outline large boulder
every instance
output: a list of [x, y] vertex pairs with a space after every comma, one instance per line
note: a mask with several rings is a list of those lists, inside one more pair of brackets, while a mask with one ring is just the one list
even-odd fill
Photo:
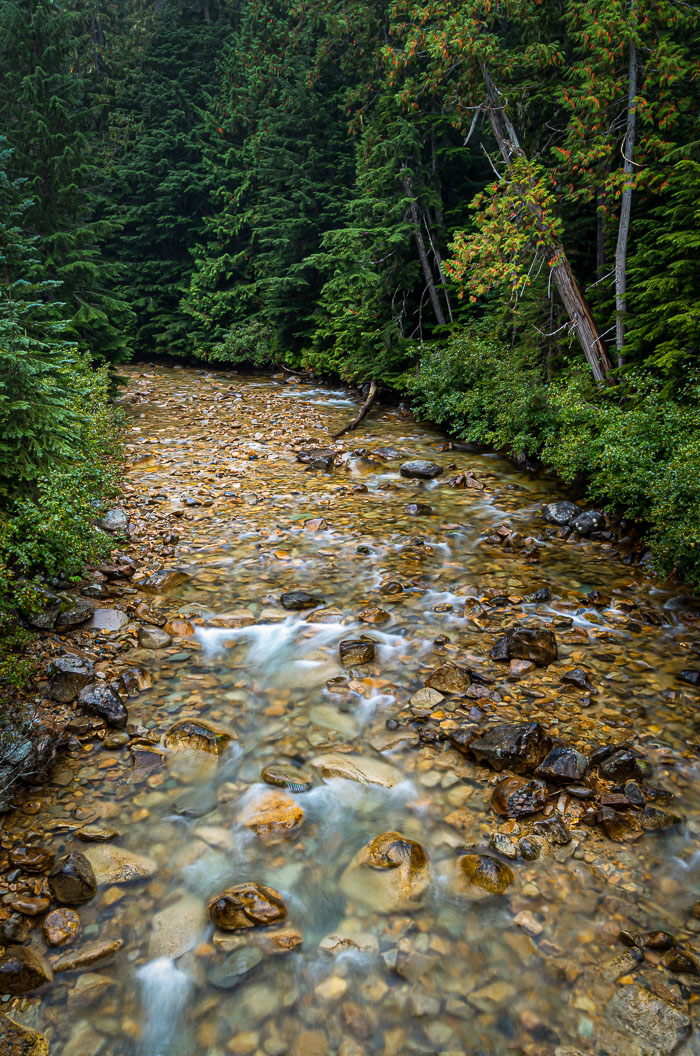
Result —
[[547, 629], [524, 627], [517, 624], [507, 630], [503, 636], [498, 639], [491, 652], [491, 659], [498, 661], [509, 661], [513, 659], [529, 660], [538, 666], [546, 666], [556, 660], [558, 656], [557, 644], [554, 633]]
[[506, 723], [495, 726], [481, 737], [471, 741], [470, 750], [477, 760], [498, 771], [508, 769], [517, 774], [533, 771], [545, 757], [551, 741], [539, 723]]
[[81, 690], [78, 697], [79, 702], [84, 710], [101, 718], [110, 726], [117, 729], [123, 729], [127, 726], [128, 716], [127, 710], [118, 695], [106, 681], [95, 681]]
[[56, 901], [64, 905], [80, 905], [90, 900], [95, 895], [97, 888], [97, 881], [91, 864], [87, 857], [81, 852], [75, 851], [62, 858], [50, 873], [48, 882], [51, 893]]
[[50, 966], [41, 955], [26, 946], [9, 946], [0, 957], [0, 994], [22, 995], [35, 990], [53, 980], [53, 972]]
[[286, 908], [280, 894], [272, 888], [253, 882], [247, 882], [230, 888], [212, 898], [208, 904], [208, 915], [214, 925], [224, 931], [234, 931], [279, 923], [287, 917]]
[[114, 508], [107, 511], [104, 515], [102, 519], [101, 525], [104, 530], [110, 532], [125, 532], [129, 523], [129, 515], [123, 510], [118, 508]]
[[430, 882], [430, 876], [427, 857], [421, 845], [398, 832], [391, 831], [379, 835], [359, 850], [341, 877], [340, 887], [347, 896], [370, 906], [373, 910], [384, 913], [407, 910], [416, 907], [420, 902]]
[[48, 669], [49, 680], [48, 693], [49, 697], [57, 702], [66, 703], [73, 701], [79, 693], [94, 677], [95, 672], [94, 663], [90, 660], [77, 656], [70, 655], [54, 658]]
[[63, 629], [83, 624], [92, 618], [95, 610], [94, 604], [86, 598], [78, 597], [71, 595], [66, 595], [56, 616], [54, 624], [56, 629]]
[[437, 463], [427, 460], [419, 460], [405, 461], [400, 468], [400, 473], [403, 477], [421, 479], [432, 479], [438, 476], [443, 472], [442, 468]]

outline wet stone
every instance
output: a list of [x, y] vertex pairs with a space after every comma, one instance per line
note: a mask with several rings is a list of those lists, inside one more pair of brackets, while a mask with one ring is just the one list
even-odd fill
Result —
[[381, 624], [389, 621], [391, 617], [387, 611], [378, 607], [370, 607], [362, 610], [358, 613], [356, 618], [360, 621], [369, 624]]
[[438, 476], [443, 472], [442, 468], [437, 463], [427, 460], [419, 460], [406, 461], [400, 466], [400, 475], [407, 478], [426, 479], [433, 479]]
[[558, 658], [558, 653], [555, 635], [552, 631], [545, 629], [538, 629], [516, 625], [507, 631], [496, 643], [491, 651], [491, 660], [502, 661], [514, 659], [528, 660], [539, 666], [547, 666]]
[[433, 513], [433, 509], [430, 505], [423, 503], [411, 503], [406, 505], [406, 513], [410, 516], [428, 516]]
[[643, 772], [636, 755], [631, 750], [622, 750], [614, 752], [600, 764], [598, 771], [600, 776], [607, 780], [616, 782], [625, 779], [639, 779], [643, 778]]
[[81, 706], [84, 710], [101, 718], [109, 725], [117, 729], [125, 729], [128, 719], [128, 713], [120, 698], [110, 686], [104, 681], [92, 683], [81, 690], [78, 699]]
[[33, 874], [40, 874], [49, 872], [54, 862], [55, 855], [51, 849], [40, 845], [23, 845], [12, 848], [9, 858], [11, 864], [20, 868], [25, 872]]
[[570, 832], [563, 820], [558, 814], [554, 814], [549, 817], [536, 821], [533, 826], [536, 833], [544, 837], [551, 843], [560, 846], [568, 845], [573, 840]]
[[569, 526], [572, 520], [581, 514], [580, 508], [573, 503], [568, 501], [560, 501], [547, 504], [542, 510], [545, 520], [549, 523], [559, 527]]
[[700, 975], [700, 962], [695, 955], [687, 951], [680, 949], [674, 949], [665, 954], [663, 961], [665, 967], [670, 971], [675, 974], [691, 975], [696, 976]]
[[700, 670], [696, 669], [684, 669], [677, 676], [679, 680], [696, 687], [700, 686]]
[[230, 888], [210, 900], [208, 906], [208, 915], [213, 924], [224, 931], [232, 931], [273, 924], [283, 921], [287, 915], [286, 907], [279, 893], [273, 889], [253, 882], [248, 882]]
[[289, 763], [280, 762], [271, 764], [264, 769], [261, 774], [262, 780], [268, 784], [284, 789], [289, 792], [296, 793], [307, 792], [312, 786], [313, 780], [310, 774], [301, 769], [296, 767]]
[[79, 915], [75, 911], [67, 908], [59, 908], [48, 913], [42, 924], [42, 935], [47, 946], [55, 947], [68, 945], [79, 940], [81, 927]]
[[179, 751], [197, 751], [219, 756], [226, 750], [233, 738], [231, 734], [212, 725], [202, 720], [186, 719], [175, 723], [167, 732], [164, 739], [164, 744], [167, 749]]
[[79, 905], [87, 902], [94, 897], [97, 889], [97, 882], [93, 868], [89, 860], [82, 852], [74, 851], [60, 860], [49, 875], [49, 887], [55, 900], [64, 905]]
[[636, 984], [629, 984], [619, 988], [607, 1006], [607, 1016], [612, 1025], [643, 1041], [645, 1056], [669, 1056], [687, 1033], [690, 1023], [688, 1016], [666, 1001]]
[[479, 854], [468, 854], [458, 858], [454, 866], [453, 885], [454, 893], [475, 901], [504, 894], [514, 881], [515, 875], [508, 865], [491, 856]]
[[64, 629], [80, 625], [90, 620], [94, 612], [94, 604], [86, 598], [78, 598], [68, 595], [70, 602], [66, 608], [62, 608], [56, 616], [55, 621], [55, 627], [58, 629]]
[[53, 980], [53, 972], [50, 966], [41, 955], [25, 946], [9, 946], [0, 957], [0, 994], [20, 995], [34, 991]]
[[238, 817], [238, 821], [247, 828], [254, 830], [263, 840], [269, 841], [277, 837], [286, 835], [297, 829], [304, 821], [304, 811], [287, 793], [279, 790], [265, 792], [246, 804]]
[[143, 626], [139, 628], [138, 637], [138, 643], [141, 648], [156, 650], [166, 648], [172, 644], [172, 638], [166, 631], [158, 627], [152, 626]]
[[587, 757], [570, 746], [561, 745], [553, 748], [538, 767], [535, 772], [537, 776], [553, 783], [565, 784], [572, 781], [579, 781], [584, 775], [588, 766]]
[[537, 723], [510, 723], [495, 726], [481, 737], [471, 741], [470, 749], [477, 761], [483, 763], [498, 771], [508, 768], [518, 774], [534, 770], [546, 755], [549, 744], [549, 740], [542, 727]]
[[616, 842], [632, 842], [640, 839], [644, 831], [639, 821], [632, 814], [619, 812], [610, 807], [600, 807], [596, 815], [598, 822], [608, 838]]
[[45, 1036], [15, 1022], [0, 1012], [0, 1051], [5, 1056], [49, 1056], [49, 1041]]
[[290, 611], [301, 611], [323, 606], [325, 601], [317, 596], [309, 593], [303, 590], [294, 590], [283, 593], [279, 599], [283, 607]]
[[351, 666], [373, 662], [375, 658], [375, 643], [371, 641], [366, 641], [362, 639], [348, 639], [339, 643], [339, 654], [341, 663], [345, 666]]
[[470, 670], [464, 666], [451, 662], [447, 662], [432, 672], [425, 680], [426, 687], [442, 693], [460, 694], [466, 692], [472, 681]]
[[414, 908], [421, 902], [430, 881], [427, 857], [421, 845], [398, 832], [393, 831], [380, 834], [359, 850], [343, 874], [340, 885], [345, 894], [381, 913], [394, 912]]
[[189, 573], [182, 569], [162, 569], [155, 572], [140, 584], [141, 589], [154, 594], [159, 594], [170, 590], [186, 582], [191, 578]]
[[524, 817], [541, 811], [546, 804], [546, 789], [542, 783], [534, 780], [528, 780], [519, 776], [511, 776], [500, 782], [495, 788], [491, 798], [491, 803], [495, 811], [502, 816], [513, 818]]
[[49, 680], [48, 695], [55, 701], [65, 703], [73, 701], [79, 693], [94, 677], [94, 665], [92, 661], [76, 656], [65, 656], [54, 659], [48, 669]]
[[564, 673], [561, 678], [561, 682], [572, 685], [579, 689], [592, 692], [594, 687], [592, 685], [587, 674], [584, 669], [580, 667], [576, 667]]

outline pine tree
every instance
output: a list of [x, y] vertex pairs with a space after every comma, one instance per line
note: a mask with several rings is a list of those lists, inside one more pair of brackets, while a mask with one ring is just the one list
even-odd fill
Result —
[[86, 80], [75, 71], [75, 53], [90, 42], [73, 36], [74, 16], [70, 6], [46, 0], [7, 0], [0, 6], [0, 59], [4, 70], [0, 96], [0, 123], [13, 150], [11, 175], [26, 179], [26, 190], [33, 202], [27, 213], [27, 224], [40, 238], [39, 246], [47, 277], [59, 283], [55, 308], [57, 318], [65, 318], [80, 346], [99, 356], [118, 362], [129, 356], [127, 333], [132, 314], [124, 300], [112, 291], [118, 269], [106, 262], [100, 248], [114, 224], [95, 218], [98, 190], [102, 190], [102, 176], [95, 156], [96, 146], [91, 136], [95, 121]]
[[216, 83], [216, 57], [231, 29], [232, 6], [224, 0], [209, 3], [205, 19], [201, 6], [188, 0], [173, 0], [151, 19], [149, 39], [143, 50], [131, 82], [118, 79], [117, 111], [111, 117], [115, 143], [114, 159], [111, 168], [110, 213], [118, 222], [117, 236], [109, 245], [109, 252], [123, 267], [120, 290], [136, 312], [135, 346], [140, 350], [184, 354], [191, 349], [191, 321], [179, 307], [192, 269], [191, 249], [202, 235], [202, 218], [209, 199], [210, 187], [202, 156], [203, 105]]

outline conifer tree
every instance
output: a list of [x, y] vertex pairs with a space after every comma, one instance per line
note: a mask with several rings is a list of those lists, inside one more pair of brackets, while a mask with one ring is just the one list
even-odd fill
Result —
[[126, 302], [113, 290], [117, 269], [106, 262], [100, 247], [114, 226], [108, 221], [95, 219], [98, 190], [104, 190], [96, 155], [96, 145], [91, 136], [95, 120], [85, 79], [75, 72], [76, 54], [87, 42], [74, 34], [74, 14], [68, 4], [41, 0], [6, 0], [0, 7], [0, 58], [4, 73], [0, 90], [0, 124], [12, 149], [12, 176], [26, 179], [26, 192], [33, 202], [27, 213], [27, 226], [40, 237], [38, 245], [47, 278], [57, 282], [55, 311], [57, 318], [66, 318], [72, 336], [93, 354], [117, 362], [129, 356], [126, 333], [132, 315]]

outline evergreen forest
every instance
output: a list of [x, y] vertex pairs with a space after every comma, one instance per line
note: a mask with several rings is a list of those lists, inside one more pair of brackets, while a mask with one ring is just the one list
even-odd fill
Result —
[[678, 0], [165, 0], [2, 0], [0, 17], [0, 607], [6, 640], [17, 640], [16, 615], [49, 577], [70, 579], [106, 545], [96, 517], [115, 487], [119, 460], [119, 364], [161, 355], [218, 369], [295, 371], [401, 395], [418, 414], [462, 438], [540, 464], [584, 496], [636, 524], [646, 538], [650, 571], [700, 585], [700, 29], [696, 5]]

